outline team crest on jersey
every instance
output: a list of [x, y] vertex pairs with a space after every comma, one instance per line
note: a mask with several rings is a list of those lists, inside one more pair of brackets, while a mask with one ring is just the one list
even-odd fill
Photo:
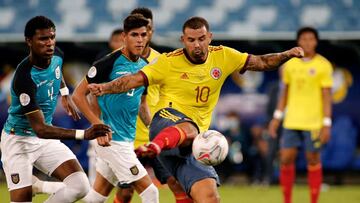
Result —
[[60, 66], [57, 66], [55, 70], [55, 75], [56, 79], [60, 79], [61, 71], [60, 70]]
[[309, 71], [309, 75], [313, 76], [313, 74], [314, 76], [316, 72], [315, 68], [310, 68]]
[[14, 184], [18, 184], [20, 180], [19, 173], [14, 173], [16, 174], [11, 174], [11, 179]]
[[30, 99], [29, 95], [25, 93], [21, 93], [19, 99], [22, 106], [26, 106], [30, 103]]
[[96, 76], [97, 72], [97, 70], [95, 66], [93, 66], [89, 69], [88, 73], [88, 77], [90, 78], [94, 78]]
[[130, 170], [133, 175], [138, 175], [139, 171], [139, 170], [136, 165], [132, 167], [131, 166]]
[[215, 67], [211, 69], [210, 74], [215, 80], [217, 80], [221, 77], [222, 73], [220, 69], [216, 67]]

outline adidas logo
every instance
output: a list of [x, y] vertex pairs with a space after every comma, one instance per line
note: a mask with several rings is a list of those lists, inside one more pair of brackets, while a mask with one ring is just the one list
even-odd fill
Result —
[[185, 73], [184, 73], [179, 77], [182, 79], [189, 79], [188, 75]]

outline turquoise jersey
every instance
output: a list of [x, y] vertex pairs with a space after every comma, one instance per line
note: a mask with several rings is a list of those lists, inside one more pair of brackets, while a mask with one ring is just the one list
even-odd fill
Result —
[[11, 103], [8, 112], [8, 117], [4, 127], [5, 132], [10, 133], [14, 133], [21, 136], [36, 136], [28, 121], [26, 115], [35, 111], [40, 110], [42, 111], [46, 124], [51, 125], [53, 113], [54, 113], [57, 103], [62, 76], [63, 53], [57, 47], [49, 65], [46, 69], [38, 68], [32, 65], [27, 56], [17, 67], [11, 85]]
[[[112, 138], [115, 141], [122, 141], [133, 142], [135, 138], [136, 122], [142, 95], [146, 94], [145, 87], [141, 86], [130, 90], [128, 92], [116, 94], [109, 94], [98, 97], [98, 101], [101, 112], [101, 118], [105, 124], [109, 125], [113, 131]], [[140, 58], [135, 62], [131, 61], [121, 53], [121, 50], [114, 52], [95, 62], [91, 68], [90, 68], [86, 77], [88, 83], [101, 83], [108, 82], [128, 74], [136, 73], [144, 66], [148, 63], [144, 58]]]

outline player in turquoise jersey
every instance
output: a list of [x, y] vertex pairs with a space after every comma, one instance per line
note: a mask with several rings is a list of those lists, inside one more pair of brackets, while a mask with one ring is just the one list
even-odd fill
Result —
[[63, 95], [62, 102], [65, 108], [75, 119], [79, 119], [78, 115], [74, 109], [62, 76], [63, 53], [55, 47], [55, 25], [51, 20], [43, 16], [36, 16], [27, 22], [25, 29], [25, 40], [30, 49], [30, 54], [17, 66], [11, 86], [11, 101], [8, 118], [4, 126], [1, 137], [2, 160], [9, 190], [11, 202], [32, 202], [32, 176], [33, 166], [45, 173], [63, 181], [64, 186], [50, 196], [47, 202], [73, 202], [85, 196], [89, 189], [89, 184], [86, 176], [72, 151], [58, 140], [50, 139], [93, 139], [100, 136], [104, 136], [111, 131], [109, 127], [102, 124], [93, 126], [86, 130], [67, 129], [51, 126], [52, 116], [56, 107], [58, 94]]
[[101, 112], [100, 118], [91, 106], [87, 98], [89, 92], [87, 85], [93, 83], [101, 83], [108, 82], [120, 77], [138, 72], [141, 68], [147, 64], [146, 60], [140, 57], [147, 41], [147, 29], [148, 21], [141, 15], [135, 14], [127, 17], [124, 21], [124, 48], [116, 51], [95, 62], [89, 70], [87, 75], [76, 88], [73, 95], [74, 102], [87, 119], [93, 124], [102, 123], [109, 124], [113, 131], [112, 137], [98, 138], [98, 144], [108, 145], [108, 147], [95, 146], [95, 150], [97, 155], [96, 168], [97, 173], [93, 188], [83, 200], [86, 202], [105, 202], [113, 187], [119, 184], [131, 184], [141, 197], [142, 202], [155, 203], [159, 202], [158, 191], [153, 184], [145, 169], [136, 156], [134, 149], [134, 144], [137, 114], [141, 116], [141, 120], [145, 125], [149, 125], [150, 121], [150, 113], [146, 104], [146, 98], [144, 94], [144, 87], [133, 88], [126, 92], [119, 94], [105, 95], [97, 98]]

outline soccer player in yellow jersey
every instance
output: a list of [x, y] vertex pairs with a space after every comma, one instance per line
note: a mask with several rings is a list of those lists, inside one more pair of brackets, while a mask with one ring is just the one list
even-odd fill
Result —
[[[142, 164], [146, 165], [150, 164], [153, 169], [157, 179], [163, 184], [167, 183], [174, 195], [176, 203], [191, 203], [192, 201], [186, 194], [180, 185], [176, 180], [161, 164], [157, 159], [149, 160], [144, 159], [140, 159]], [[142, 57], [146, 58], [149, 63], [161, 54], [149, 46], [153, 35], [154, 30], [153, 25], [153, 15], [151, 10], [145, 7], [139, 7], [132, 10], [130, 14], [140, 14], [144, 16], [149, 22], [148, 27], [148, 41], [145, 46]], [[136, 134], [135, 138], [134, 147], [136, 148], [149, 142], [149, 133], [148, 126], [145, 126], [142, 120], [140, 119], [141, 115], [137, 116], [136, 130]], [[159, 85], [155, 84], [151, 85], [147, 88], [146, 102], [150, 111], [152, 117], [155, 112], [155, 107], [159, 100]], [[127, 203], [131, 201], [133, 194], [133, 188], [128, 185], [119, 185], [119, 189], [114, 199], [114, 203]], [[139, 113], [140, 114], [145, 111], [140, 110]], [[141, 105], [140, 108], [144, 108]]]
[[97, 84], [93, 83], [88, 85], [89, 90], [96, 96], [121, 92], [138, 86], [160, 84], [160, 99], [156, 107], [157, 111], [154, 116], [150, 128], [150, 144], [137, 148], [138, 155], [152, 156], [157, 155], [163, 165], [172, 173], [196, 203], [211, 203], [220, 201], [216, 186], [219, 184], [218, 177], [213, 167], [203, 165], [196, 161], [189, 151], [192, 141], [199, 132], [207, 130], [210, 124], [211, 116], [220, 94], [220, 90], [227, 76], [235, 71], [242, 72], [249, 70], [263, 71], [276, 69], [280, 65], [293, 57], [302, 57], [303, 50], [299, 47], [280, 53], [257, 56], [239, 52], [231, 48], [223, 46], [209, 46], [212, 36], [208, 23], [203, 17], [192, 17], [183, 24], [183, 34], [181, 38], [185, 48], [177, 50], [168, 54], [163, 54], [137, 73], [107, 83]]
[[282, 187], [284, 199], [285, 203], [291, 203], [291, 192], [295, 177], [295, 168], [294, 163], [298, 152], [297, 148], [304, 142], [308, 167], [308, 182], [310, 189], [311, 203], [317, 203], [322, 181], [322, 170], [320, 156], [320, 147], [322, 143], [327, 143], [330, 137], [331, 119], [331, 89], [333, 81], [332, 78], [332, 67], [329, 61], [319, 54], [315, 53], [318, 42], [318, 33], [315, 29], [308, 27], [304, 27], [299, 30], [297, 34], [297, 42], [299, 46], [303, 48], [305, 57], [301, 59], [294, 58], [284, 64], [283, 73], [283, 80], [284, 86], [275, 111], [274, 117], [270, 123], [269, 128], [270, 135], [276, 137], [276, 132], [284, 115], [283, 131], [280, 143], [281, 148], [280, 159], [281, 163], [280, 176], [280, 183]]

